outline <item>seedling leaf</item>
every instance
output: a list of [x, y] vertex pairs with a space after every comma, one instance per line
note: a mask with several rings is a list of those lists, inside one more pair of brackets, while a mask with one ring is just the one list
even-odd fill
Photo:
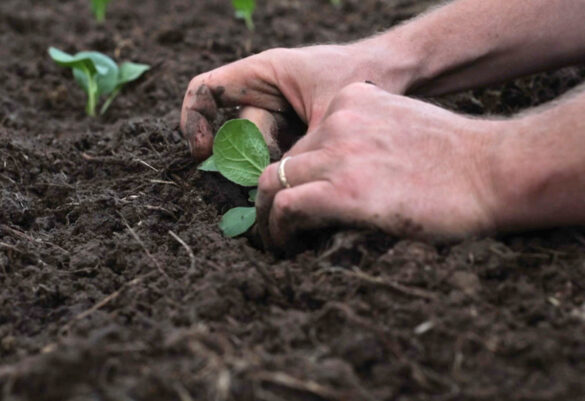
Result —
[[236, 17], [244, 20], [248, 29], [251, 31], [255, 29], [252, 17], [256, 5], [254, 0], [232, 0], [232, 4], [235, 10]]
[[[114, 90], [117, 84], [118, 74], [118, 66], [111, 58], [101, 53], [94, 51], [83, 51], [76, 54], [75, 57], [82, 57], [89, 58], [93, 63], [97, 71], [97, 97], [103, 94], [109, 94]], [[74, 69], [74, 76], [76, 80], [82, 87], [87, 94], [88, 92], [88, 80], [87, 76], [77, 69]]]
[[75, 79], [83, 88], [87, 95], [86, 111], [88, 115], [95, 116], [95, 110], [99, 94], [98, 84], [97, 79], [100, 74], [107, 74], [107, 68], [101, 64], [96, 65], [92, 57], [85, 52], [79, 53], [74, 56], [72, 56], [55, 48], [49, 47], [49, 54], [56, 63], [62, 66], [72, 68]]
[[219, 171], [216, 166], [214, 157], [213, 155], [208, 158], [208, 159], [201, 163], [198, 167], [199, 170], [210, 172], [219, 172]]
[[250, 203], [254, 203], [256, 202], [257, 192], [258, 192], [257, 189], [251, 189], [249, 192], [249, 196], [248, 201], [252, 202]]
[[226, 236], [233, 237], [243, 234], [253, 225], [256, 219], [256, 209], [253, 207], [237, 207], [231, 209], [226, 213], [223, 216], [219, 224], [219, 227]]
[[[91, 58], [86, 55], [77, 54], [73, 56], [58, 49], [50, 46], [48, 51], [51, 58], [58, 64], [62, 66], [67, 67], [79, 69], [87, 69], [89, 73], [94, 74], [98, 72], [96, 67]], [[105, 70], [100, 68], [99, 72], [103, 73]]]
[[150, 69], [149, 65], [130, 62], [125, 62], [120, 65], [118, 80], [117, 85], [120, 86], [137, 79], [145, 72]]
[[213, 153], [215, 160], [215, 164], [218, 170], [224, 177], [237, 184], [244, 186], [256, 186], [258, 183], [258, 179], [265, 167], [269, 164], [270, 160], [268, 148], [262, 135], [254, 123], [244, 119], [235, 119], [227, 122], [220, 128], [214, 140], [213, 149]]
[[98, 22], [103, 22], [105, 19], [107, 6], [108, 4], [111, 0], [91, 0], [91, 8], [93, 13], [95, 17]]
[[72, 56], [51, 46], [48, 51], [51, 58], [58, 64], [62, 66], [71, 68], [75, 79], [87, 95], [86, 111], [88, 115], [95, 116], [95, 112], [98, 100], [101, 95], [110, 95], [104, 103], [101, 109], [101, 115], [105, 112], [124, 84], [136, 79], [150, 68], [148, 65], [128, 62], [122, 64], [120, 68], [111, 58], [101, 53], [94, 51], [82, 51]]
[[[217, 171], [230, 180], [242, 186], [252, 186], [257, 185], [259, 176], [270, 161], [269, 151], [262, 135], [254, 123], [244, 119], [237, 119], [226, 122], [220, 129], [215, 137], [213, 145], [213, 154], [197, 168], [204, 171]], [[222, 218], [219, 225], [224, 234], [230, 237], [234, 237], [244, 233], [253, 225], [256, 219], [256, 212], [254, 207], [237, 207], [228, 211]], [[251, 203], [255, 203], [258, 189], [254, 188], [248, 192], [248, 199]]]
[[123, 62], [119, 68], [117, 80], [115, 88], [111, 93], [104, 103], [100, 111], [100, 114], [104, 114], [107, 110], [115, 98], [119, 93], [124, 85], [139, 78], [143, 73], [150, 69], [150, 65], [128, 62]]

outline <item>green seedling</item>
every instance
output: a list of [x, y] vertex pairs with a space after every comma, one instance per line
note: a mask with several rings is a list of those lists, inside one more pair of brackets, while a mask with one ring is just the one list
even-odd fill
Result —
[[252, 17], [256, 5], [255, 0], [232, 0], [232, 4], [235, 10], [236, 17], [244, 20], [248, 29], [252, 32], [255, 28]]
[[49, 47], [49, 54], [56, 63], [62, 66], [71, 68], [76, 81], [83, 89], [87, 95], [86, 112], [89, 116], [95, 116], [97, 104], [99, 99], [102, 95], [108, 95], [100, 110], [100, 114], [104, 114], [107, 110], [114, 99], [126, 83], [136, 80], [146, 71], [150, 68], [148, 65], [129, 62], [124, 62], [119, 66], [109, 57], [101, 53], [93, 51], [81, 51], [73, 56], [53, 47]]
[[105, 20], [106, 14], [107, 5], [112, 0], [91, 0], [91, 8], [96, 20], [99, 22], [103, 22]]
[[341, 5], [341, 0], [330, 0], [331, 4], [336, 7], [340, 7]]
[[[244, 119], [235, 119], [227, 122], [220, 128], [214, 139], [212, 156], [199, 166], [199, 170], [218, 172], [230, 181], [245, 187], [256, 187], [260, 176], [265, 167], [270, 163], [269, 151], [262, 135], [254, 123]], [[219, 224], [220, 228], [226, 236], [233, 237], [243, 234], [253, 225], [256, 219], [256, 212], [255, 207], [235, 207], [224, 214]], [[249, 191], [249, 201], [254, 204], [258, 189], [254, 188]]]

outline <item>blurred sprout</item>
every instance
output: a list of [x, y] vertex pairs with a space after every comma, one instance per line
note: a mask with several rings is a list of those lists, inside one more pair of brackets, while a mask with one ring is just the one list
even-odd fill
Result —
[[252, 17], [254, 11], [256, 6], [255, 0], [232, 0], [232, 4], [235, 10], [236, 17], [244, 20], [248, 29], [252, 32], [254, 29], [254, 25]]

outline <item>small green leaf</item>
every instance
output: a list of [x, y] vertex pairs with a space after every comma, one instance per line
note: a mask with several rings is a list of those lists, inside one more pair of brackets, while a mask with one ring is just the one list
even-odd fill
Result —
[[223, 216], [219, 224], [219, 226], [225, 236], [234, 237], [243, 234], [253, 225], [256, 219], [256, 209], [253, 207], [237, 207], [231, 209], [226, 213]]
[[120, 67], [117, 83], [118, 87], [119, 86], [135, 80], [139, 78], [143, 73], [150, 69], [149, 65], [130, 62], [123, 62]]
[[105, 114], [111, 104], [116, 97], [120, 92], [122, 87], [127, 83], [137, 79], [146, 71], [151, 67], [148, 65], [129, 62], [124, 62], [119, 68], [118, 76], [115, 89], [113, 90], [104, 103], [101, 109], [100, 114]]
[[236, 12], [244, 14], [249, 14], [251, 15], [254, 11], [255, 10], [256, 4], [255, 0], [232, 0], [232, 4], [236, 11]]
[[[51, 58], [58, 64], [65, 67], [69, 67], [75, 69], [81, 69], [86, 68], [92, 75], [98, 72], [97, 66], [96, 66], [91, 58], [85, 55], [75, 54], [77, 55], [73, 56], [58, 49], [51, 46], [48, 51]], [[105, 69], [100, 69], [99, 72], [105, 72]]]
[[89, 116], [95, 116], [95, 110], [99, 96], [99, 90], [97, 81], [98, 75], [107, 73], [107, 68], [101, 64], [97, 65], [91, 57], [86, 53], [79, 53], [73, 56], [50, 46], [49, 51], [51, 58], [61, 66], [72, 68], [75, 79], [80, 84], [87, 95], [86, 112]]
[[256, 6], [255, 0], [232, 0], [232, 4], [236, 12], [236, 18], [244, 19], [249, 30], [254, 30], [254, 26], [252, 16]]
[[[80, 57], [89, 58], [93, 63], [98, 73], [97, 78], [97, 95], [98, 97], [103, 94], [109, 94], [116, 88], [118, 81], [118, 66], [111, 58], [99, 52], [93, 51], [83, 51], [76, 54], [75, 57]], [[74, 72], [74, 76], [77, 81], [87, 93], [88, 87], [87, 77], [75, 68]]]
[[101, 95], [110, 95], [104, 103], [101, 109], [101, 114], [104, 114], [125, 83], [135, 80], [150, 68], [148, 65], [128, 62], [122, 64], [120, 68], [117, 65], [111, 58], [101, 53], [94, 51], [83, 51], [78, 53], [73, 56], [53, 47], [49, 47], [49, 53], [52, 59], [60, 65], [67, 67], [72, 68], [74, 77], [76, 81], [82, 88], [89, 98], [86, 107], [87, 114], [91, 116], [95, 116], [96, 107]]
[[256, 201], [257, 194], [258, 190], [256, 188], [249, 191], [249, 196], [248, 200], [253, 203], [257, 202]]
[[262, 135], [253, 122], [243, 119], [235, 119], [227, 122], [220, 128], [214, 140], [213, 147], [213, 153], [217, 169], [224, 177], [237, 184], [244, 186], [256, 186], [258, 183], [258, 179], [265, 167], [269, 164], [270, 160], [268, 148]]
[[92, 11], [95, 17], [98, 22], [102, 22], [105, 20], [107, 5], [111, 0], [91, 0], [91, 5]]
[[216, 166], [214, 156], [212, 155], [198, 166], [198, 170], [200, 170], [210, 172], [219, 172], [219, 171]]

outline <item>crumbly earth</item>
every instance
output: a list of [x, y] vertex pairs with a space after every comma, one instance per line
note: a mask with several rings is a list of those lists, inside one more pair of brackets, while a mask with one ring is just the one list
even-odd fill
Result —
[[[356, 39], [384, 29], [433, 5], [434, 1], [396, 0], [343, 0], [339, 10], [325, 0], [260, 0], [253, 35], [235, 18], [227, 0], [131, 0], [111, 2], [106, 25], [98, 26], [89, 15], [89, 0], [1, 0], [0, 15], [0, 399], [14, 401], [304, 400], [397, 400], [585, 400], [585, 231], [576, 228], [466, 241], [444, 247], [403, 240], [372, 232], [343, 231], [321, 235], [317, 245], [296, 256], [280, 259], [259, 250], [246, 238], [224, 239], [217, 227], [218, 217], [231, 206], [246, 203], [246, 194], [217, 176], [198, 171], [178, 130], [178, 112], [188, 80], [198, 73], [270, 47]], [[100, 50], [118, 59], [149, 63], [153, 70], [124, 90], [105, 117], [91, 120], [84, 115], [84, 97], [67, 70], [54, 65], [45, 52], [50, 45], [72, 52], [84, 49]], [[583, 80], [583, 70], [567, 69], [435, 101], [463, 112], [478, 114], [508, 114], [552, 99]]]

